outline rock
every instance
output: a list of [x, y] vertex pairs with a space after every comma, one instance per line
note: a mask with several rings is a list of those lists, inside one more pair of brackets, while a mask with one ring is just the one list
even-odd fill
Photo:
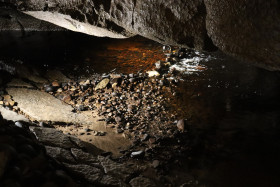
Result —
[[63, 133], [55, 129], [51, 128], [46, 128], [36, 127], [32, 130], [40, 142], [41, 142], [45, 145], [54, 147], [58, 147], [66, 149], [74, 148], [77, 147], [76, 145], [72, 143], [68, 135], [63, 134]]
[[20, 79], [12, 79], [11, 82], [7, 83], [7, 86], [9, 87], [13, 87], [28, 88], [34, 88], [31, 84], [27, 83]]
[[147, 71], [149, 77], [157, 77], [161, 75], [156, 71]]
[[154, 160], [152, 164], [153, 167], [156, 168], [159, 166], [160, 162], [158, 160]]
[[76, 163], [76, 162], [72, 156], [70, 151], [67, 150], [62, 148], [58, 147], [45, 146], [47, 154], [51, 157], [61, 162], [72, 163]]
[[105, 174], [107, 174], [116, 178], [119, 178], [123, 180], [123, 181], [127, 181], [134, 173], [135, 172], [132, 168], [125, 165], [126, 164], [121, 164], [114, 162], [108, 158], [106, 157], [98, 156], [98, 160], [99, 160], [104, 170]]
[[23, 128], [24, 126], [22, 123], [17, 121], [16, 123], [15, 121], [15, 126], [20, 127], [18, 128]]
[[95, 86], [95, 90], [103, 89], [107, 87], [107, 86], [110, 81], [110, 79], [106, 78], [104, 79], [98, 83], [96, 87]]
[[60, 87], [60, 83], [57, 81], [53, 81], [51, 85], [56, 88]]
[[29, 122], [29, 120], [24, 116], [12, 111], [7, 109], [2, 106], [0, 106], [0, 112], [4, 119], [14, 121], [14, 122], [18, 121], [22, 121]]
[[144, 151], [135, 151], [137, 152], [132, 152], [131, 155], [132, 158], [140, 158], [144, 157], [145, 153]]
[[103, 186], [125, 186], [125, 184], [124, 184], [120, 181], [118, 179], [114, 178], [113, 177], [108, 175], [104, 175], [100, 181], [98, 182]]
[[28, 115], [32, 120], [41, 121], [49, 121], [54, 122], [71, 123], [88, 124], [92, 124], [93, 118], [92, 116], [87, 114], [82, 113], [76, 114], [78, 113], [73, 113], [74, 108], [66, 104], [58, 99], [47, 93], [36, 90], [32, 90], [23, 88], [8, 88], [7, 90], [13, 97], [13, 99], [17, 102], [18, 106], [24, 114]]
[[84, 111], [85, 110], [85, 106], [83, 105], [79, 105], [77, 109], [79, 110], [77, 111]]
[[64, 89], [61, 88], [57, 89], [58, 94], [59, 93], [62, 93], [64, 91], [62, 90]]
[[138, 176], [140, 177], [137, 177], [131, 180], [129, 183], [132, 187], [145, 187], [143, 186], [148, 187], [154, 187], [156, 186], [154, 182], [153, 182], [149, 179], [144, 177]]
[[74, 148], [72, 148], [71, 151], [72, 155], [74, 156], [77, 161], [77, 162], [85, 164], [91, 164], [89, 165], [99, 163], [98, 159], [91, 154], [85, 152], [80, 149]]
[[184, 119], [182, 119], [177, 122], [177, 127], [179, 131], [184, 132], [185, 128], [185, 124]]
[[101, 177], [102, 171], [98, 168], [87, 165], [80, 164], [76, 165], [66, 164], [68, 163], [63, 163], [63, 164], [69, 171], [70, 172], [82, 177], [88, 181], [88, 182], [92, 183], [96, 183]]
[[141, 140], [144, 141], [148, 140], [149, 136], [148, 134], [144, 134], [144, 135]]
[[55, 90], [56, 89], [52, 86], [45, 86], [44, 90], [47, 92], [54, 92]]

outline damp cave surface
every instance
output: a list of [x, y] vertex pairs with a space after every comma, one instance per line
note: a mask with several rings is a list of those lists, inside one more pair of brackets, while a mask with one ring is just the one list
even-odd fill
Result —
[[[181, 166], [174, 165], [168, 174], [182, 182], [191, 175], [202, 185], [209, 186], [280, 186], [280, 180], [280, 91], [280, 73], [263, 70], [237, 61], [218, 52], [209, 54], [196, 52], [194, 55], [180, 61], [172, 66], [179, 71], [179, 80], [176, 91], [170, 102], [170, 113], [175, 113], [178, 119], [187, 119], [187, 130], [184, 134], [187, 140], [179, 146], [187, 146], [189, 151], [174, 159], [180, 161]], [[97, 38], [77, 33], [67, 32], [31, 32], [24, 35], [20, 32], [1, 32], [0, 37], [0, 45], [1, 77], [3, 82], [7, 82], [16, 75], [13, 74], [14, 69], [10, 68], [12, 74], [8, 73], [4, 67], [17, 67], [18, 63], [38, 69], [41, 74], [52, 69], [58, 69], [72, 79], [89, 78], [96, 74], [108, 74], [112, 72], [127, 74], [147, 71], [153, 69], [156, 62], [165, 59], [161, 44], [139, 37], [119, 40], [106, 38]]]

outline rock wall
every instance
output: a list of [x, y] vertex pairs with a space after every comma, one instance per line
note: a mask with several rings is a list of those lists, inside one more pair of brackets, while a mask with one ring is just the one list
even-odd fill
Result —
[[118, 38], [130, 37], [138, 34], [161, 43], [166, 44], [195, 48], [199, 50], [215, 50], [217, 47], [224, 52], [240, 59], [270, 70], [280, 70], [280, 57], [279, 52], [280, 46], [279, 42], [280, 36], [280, 4], [279, 0], [258, 0], [253, 2], [248, 0], [239, 0], [235, 1], [225, 0], [178, 0], [174, 1], [158, 0], [110, 0], [105, 1], [99, 0], [51, 0], [47, 1], [41, 0], [21, 0], [17, 1], [9, 0], [4, 0], [14, 5], [17, 9], [35, 17], [39, 19], [47, 21], [71, 30], [99, 36], [108, 36]]

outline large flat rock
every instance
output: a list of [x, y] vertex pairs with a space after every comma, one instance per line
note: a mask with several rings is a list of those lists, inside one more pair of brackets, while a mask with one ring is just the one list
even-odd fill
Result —
[[89, 115], [74, 113], [72, 106], [66, 104], [47, 93], [38, 90], [34, 90], [23, 88], [8, 88], [7, 91], [13, 98], [18, 104], [18, 106], [22, 112], [29, 116], [31, 120], [42, 121], [59, 122], [66, 123], [89, 124], [93, 123], [93, 118]]
[[0, 106], [0, 112], [2, 116], [4, 119], [16, 122], [17, 121], [22, 121], [29, 122], [29, 121], [26, 117], [15, 112], [7, 109], [2, 106]]

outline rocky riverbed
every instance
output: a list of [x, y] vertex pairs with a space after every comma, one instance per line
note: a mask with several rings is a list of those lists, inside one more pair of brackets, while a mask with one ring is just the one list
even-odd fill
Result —
[[[181, 53], [175, 52], [164, 61], [158, 61], [155, 65], [153, 71], [124, 74], [118, 73], [96, 74], [90, 79], [84, 79], [74, 80], [67, 77], [60, 70], [49, 70], [44, 77], [29, 68], [20, 65], [16, 68], [30, 71], [19, 72], [8, 81], [7, 80], [2, 84], [0, 102], [0, 110], [3, 117], [14, 122], [3, 122], [3, 125], [9, 124], [13, 130], [25, 131], [30, 134], [34, 133], [37, 139], [33, 136], [33, 141], [41, 145], [41, 150], [45, 156], [62, 168], [62, 172], [68, 172], [76, 177], [80, 177], [81, 181], [70, 180], [72, 186], [79, 185], [84, 182], [94, 185], [117, 186], [153, 186], [165, 183], [176, 185], [174, 180], [164, 176], [168, 173], [170, 165], [181, 165], [176, 158], [181, 155], [187, 150], [187, 146], [181, 146], [186, 139], [187, 124], [185, 119], [181, 119], [172, 111], [170, 104], [176, 95], [176, 88], [180, 81], [179, 73], [174, 69], [169, 70], [170, 66], [178, 61], [182, 55], [186, 55], [186, 51], [181, 51]], [[2, 170], [4, 180], [8, 166], [4, 165]], [[184, 182], [193, 183], [194, 179], [188, 179]], [[29, 145], [35, 154], [39, 152]], [[19, 180], [18, 184], [25, 185], [24, 181]], [[65, 177], [71, 178], [66, 173]], [[8, 181], [3, 180], [3, 185]], [[12, 148], [17, 150], [17, 146]], [[24, 176], [24, 172], [19, 175]]]

